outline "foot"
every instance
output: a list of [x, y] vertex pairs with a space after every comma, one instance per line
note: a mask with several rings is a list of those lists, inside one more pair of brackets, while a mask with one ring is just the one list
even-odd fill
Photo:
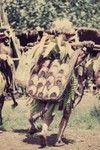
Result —
[[63, 143], [61, 138], [58, 138], [55, 144], [55, 146], [59, 147], [63, 145]]
[[18, 105], [17, 101], [16, 103], [12, 104], [12, 109], [16, 108]]
[[63, 146], [63, 142], [61, 141], [57, 141], [54, 146], [58, 147]]

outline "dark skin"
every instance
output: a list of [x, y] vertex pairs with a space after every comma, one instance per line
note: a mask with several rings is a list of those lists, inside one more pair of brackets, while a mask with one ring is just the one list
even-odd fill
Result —
[[[18, 104], [15, 99], [13, 92], [13, 88], [12, 90], [13, 87], [11, 87], [13, 77], [13, 73], [11, 67], [8, 63], [6, 59], [4, 57], [4, 59], [1, 57], [0, 60], [0, 70], [4, 75], [6, 79], [7, 85], [6, 86], [6, 90], [10, 95], [14, 103], [12, 106], [12, 108], [15, 108]], [[1, 55], [2, 56], [2, 54], [6, 55], [4, 56], [7, 57], [7, 55], [9, 56], [11, 53], [11, 52], [9, 48], [9, 41], [10, 43], [9, 38], [5, 38], [5, 39], [2, 40], [4, 41], [0, 41], [1, 48], [0, 46], [1, 50], [0, 48]], [[4, 51], [2, 51], [2, 47], [3, 45], [4, 47], [4, 49], [3, 50], [6, 50]], [[9, 53], [7, 54], [4, 53], [8, 53], [7, 52]]]
[[[9, 93], [13, 101], [12, 109], [13, 108], [15, 108], [18, 104], [15, 99], [12, 89], [10, 89], [10, 84], [6, 75], [6, 72], [5, 74], [0, 70], [4, 75], [5, 79], [6, 79], [6, 83], [4, 92], [7, 93]], [[0, 94], [0, 125], [2, 125], [2, 111], [4, 103], [5, 98], [5, 94], [3, 92], [1, 96]], [[1, 69], [1, 68], [0, 67], [0, 69]]]
[[2, 110], [4, 103], [4, 99], [5, 99], [4, 95], [1, 95], [0, 98], [0, 125], [2, 125]]
[[[62, 140], [63, 134], [67, 126], [71, 113], [74, 106], [74, 102], [77, 101], [78, 98], [78, 103], [76, 105], [81, 101], [83, 94], [84, 90], [83, 85], [81, 82], [80, 86], [83, 86], [81, 87], [81, 91], [80, 95], [82, 96], [75, 98], [75, 100], [74, 101], [70, 100], [70, 101], [67, 105], [63, 111], [63, 115], [61, 121], [59, 125], [59, 129], [56, 145], [57, 145], [61, 144]], [[76, 66], [77, 65], [83, 61], [86, 56], [86, 53], [82, 51], [82, 52], [79, 56], [77, 60]]]

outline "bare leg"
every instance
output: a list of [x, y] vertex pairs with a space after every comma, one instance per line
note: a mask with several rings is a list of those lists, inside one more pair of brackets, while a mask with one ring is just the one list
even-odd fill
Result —
[[2, 96], [4, 95], [0, 96], [0, 125], [2, 125], [2, 111], [4, 103], [4, 96]]
[[[59, 144], [61, 141], [63, 135], [66, 127], [68, 123], [72, 110], [74, 106], [73, 106], [75, 102], [70, 100], [70, 103], [68, 103], [63, 113], [63, 116], [60, 123], [59, 128], [58, 136], [57, 140], [57, 144]], [[77, 101], [78, 99], [78, 101], [75, 106], [76, 107], [78, 105], [82, 98], [82, 94], [81, 96], [74, 100]]]
[[46, 107], [45, 109], [37, 113], [33, 113], [35, 114], [31, 113], [29, 121], [31, 125], [31, 127], [29, 133], [32, 134], [33, 134], [39, 131], [35, 126], [35, 123], [39, 117], [40, 117], [47, 111]]
[[57, 145], [62, 142], [61, 141], [61, 140], [66, 127], [69, 120], [70, 115], [72, 110], [72, 101], [68, 104], [67, 105], [67, 106], [64, 111], [63, 114], [63, 116], [60, 123], [59, 128], [57, 141], [56, 145]]
[[44, 147], [48, 145], [47, 142], [47, 135], [49, 127], [53, 120], [54, 116], [55, 115], [49, 115], [51, 116], [45, 115], [44, 115], [42, 119], [43, 119], [43, 123], [42, 130], [40, 134], [40, 137], [41, 147]]
[[42, 118], [43, 122], [42, 130], [40, 134], [41, 136], [40, 135], [41, 139], [40, 137], [41, 144], [41, 147], [45, 147], [47, 144], [47, 135], [49, 127], [52, 122], [55, 115], [54, 116], [53, 112], [55, 108], [56, 104], [52, 103], [49, 103], [46, 105], [47, 111], [43, 116]]

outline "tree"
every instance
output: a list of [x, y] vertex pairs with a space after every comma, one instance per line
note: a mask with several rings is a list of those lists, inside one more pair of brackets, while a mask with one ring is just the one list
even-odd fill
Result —
[[53, 0], [30, 0], [12, 0], [7, 3], [6, 8], [8, 15], [9, 22], [10, 22], [13, 28], [18, 29], [22, 29], [33, 28], [37, 26], [43, 27], [46, 28], [50, 28], [51, 25], [54, 20], [59, 17], [60, 18], [65, 17], [63, 18], [68, 18], [77, 26], [85, 26], [99, 28], [100, 26], [100, 17], [99, 13], [100, 7], [100, 1], [98, 0], [57, 0], [53, 1]]

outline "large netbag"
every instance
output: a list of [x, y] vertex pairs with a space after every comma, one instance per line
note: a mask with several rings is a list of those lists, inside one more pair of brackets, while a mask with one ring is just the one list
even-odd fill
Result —
[[[50, 45], [49, 43], [48, 50], [44, 54], [48, 59], [45, 60], [40, 68], [41, 69], [37, 69], [38, 71], [32, 74], [29, 80], [27, 91], [28, 94], [33, 98], [38, 99], [36, 100], [49, 101], [59, 101], [63, 98], [64, 92], [68, 84], [69, 83], [72, 76], [73, 70], [78, 57], [81, 51], [81, 50], [74, 51], [69, 60], [62, 62], [64, 61], [61, 61], [61, 57], [60, 57], [57, 59], [55, 59], [52, 61], [47, 57], [50, 53]], [[54, 48], [54, 43], [51, 43], [51, 48]], [[61, 54], [65, 47], [61, 47], [59, 49], [61, 48]], [[35, 67], [40, 65], [38, 64], [36, 64]], [[58, 45], [56, 45], [56, 48], [60, 46]], [[68, 54], [66, 52], [65, 56]], [[65, 57], [63, 56], [62, 60]], [[64, 53], [62, 54], [64, 55]]]

